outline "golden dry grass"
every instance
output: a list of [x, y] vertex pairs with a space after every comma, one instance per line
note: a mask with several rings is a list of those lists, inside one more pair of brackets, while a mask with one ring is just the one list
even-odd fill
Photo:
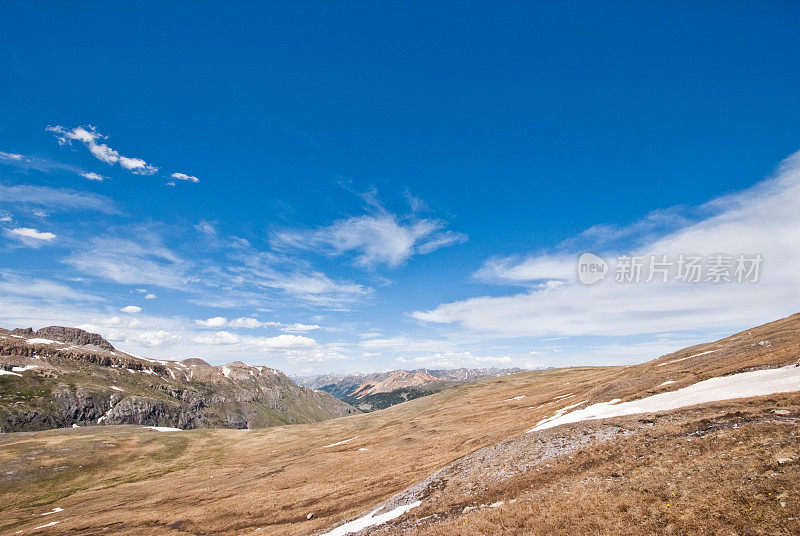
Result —
[[[40, 534], [97, 534], [106, 531], [121, 534], [208, 534], [310, 534], [359, 513], [465, 454], [524, 431], [552, 409], [528, 409], [551, 400], [554, 392], [563, 394], [594, 378], [616, 375], [614, 370], [567, 369], [509, 376], [458, 388], [373, 413], [308, 425], [289, 426], [257, 431], [205, 430], [160, 433], [136, 427], [102, 427], [0, 435], [0, 466], [13, 467], [16, 473], [0, 480], [3, 514], [0, 518], [0, 531], [37, 526], [31, 515], [59, 506], [65, 511], [46, 520], [60, 520], [58, 525], [41, 530]], [[356, 440], [334, 447], [324, 446], [358, 436]], [[304, 519], [309, 511], [315, 514], [311, 522]], [[523, 393], [526, 399], [506, 401]]]
[[[627, 534], [632, 535], [800, 535], [800, 436], [797, 425], [800, 420], [800, 394], [739, 401], [683, 411], [666, 419], [656, 419], [653, 427], [635, 435], [589, 447], [567, 456], [541, 465], [519, 477], [490, 485], [484, 492], [470, 495], [446, 493], [435, 495], [400, 526], [387, 527], [377, 532], [382, 535], [427, 536], [474, 536], [488, 534], [503, 536]], [[505, 501], [499, 508], [479, 508], [464, 514], [464, 508]], [[791, 418], [773, 418], [775, 408], [790, 412]], [[793, 462], [777, 461], [789, 457]]]
[[[669, 389], [708, 377], [759, 366], [786, 364], [800, 356], [800, 317], [795, 316], [717, 343], [718, 352], [663, 366], [657, 364], [704, 351], [703, 345], [642, 365], [629, 367], [577, 368], [531, 372], [485, 380], [372, 413], [318, 423], [252, 431], [202, 430], [162, 433], [131, 426], [86, 428], [0, 435], [0, 531], [11, 534], [57, 520], [58, 524], [35, 531], [40, 535], [171, 534], [279, 535], [312, 534], [359, 514], [466, 454], [520, 434], [559, 409], [578, 400], [598, 402], [614, 398], [636, 398], [667, 389], [658, 385], [669, 379], [679, 381]], [[594, 494], [612, 493], [588, 486], [574, 504], [586, 504], [590, 513]], [[564, 472], [565, 484], [578, 493], [579, 488]], [[553, 518], [565, 508], [549, 502]], [[38, 517], [56, 506], [65, 511]], [[347, 443], [325, 449], [330, 444], [356, 437]], [[771, 346], [757, 344], [768, 337]], [[554, 400], [570, 393], [575, 398]], [[603, 510], [600, 500], [595, 509]]]

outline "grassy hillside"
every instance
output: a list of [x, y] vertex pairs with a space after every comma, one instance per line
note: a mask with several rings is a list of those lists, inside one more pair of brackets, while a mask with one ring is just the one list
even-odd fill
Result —
[[[641, 534], [797, 534], [800, 500], [796, 492], [800, 395], [793, 393], [725, 401], [665, 412], [578, 423], [525, 434], [538, 423], [571, 406], [579, 407], [613, 399], [632, 400], [680, 388], [708, 378], [794, 363], [800, 356], [800, 316], [796, 315], [713, 343], [695, 346], [637, 366], [557, 369], [492, 378], [441, 392], [380, 411], [322, 422], [257, 430], [196, 430], [164, 433], [132, 426], [86, 428], [0, 435], [0, 463], [6, 470], [0, 477], [0, 531], [11, 533], [58, 521], [36, 534], [165, 534], [298, 535], [319, 533], [378, 506], [412, 496], [423, 500], [419, 508], [369, 533], [439, 534], [618, 534], [633, 526]], [[56, 507], [64, 510], [39, 518]]]

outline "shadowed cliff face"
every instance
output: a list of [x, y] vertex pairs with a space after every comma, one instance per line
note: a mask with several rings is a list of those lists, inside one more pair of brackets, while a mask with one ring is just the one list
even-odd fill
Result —
[[74, 328], [53, 326], [36, 331], [19, 329], [11, 331], [0, 329], [0, 431], [30, 431], [62, 427], [119, 424], [157, 425], [184, 428], [218, 427], [233, 428], [259, 428], [285, 424], [316, 422], [360, 412], [329, 394], [298, 386], [280, 371], [266, 367], [256, 367], [237, 362], [218, 367], [196, 358], [181, 362], [152, 360], [127, 354], [117, 350], [100, 336]]

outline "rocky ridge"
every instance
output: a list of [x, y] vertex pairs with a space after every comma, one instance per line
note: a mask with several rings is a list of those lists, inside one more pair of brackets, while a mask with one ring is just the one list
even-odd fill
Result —
[[316, 422], [359, 412], [326, 393], [298, 386], [279, 370], [237, 362], [215, 367], [198, 358], [176, 361], [153, 360], [118, 351], [100, 336], [74, 328], [52, 326], [35, 331], [31, 329], [0, 330], [0, 431], [28, 431], [72, 426], [132, 424], [186, 428], [214, 427], [237, 428], [258, 428], [284, 424]]

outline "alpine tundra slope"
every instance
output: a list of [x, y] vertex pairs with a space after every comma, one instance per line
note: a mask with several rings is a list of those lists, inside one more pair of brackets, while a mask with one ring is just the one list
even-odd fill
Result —
[[[320, 422], [253, 430], [213, 429], [165, 431], [139, 426], [98, 426], [0, 435], [0, 480], [0, 532], [49, 535], [100, 534], [292, 535], [399, 534], [405, 535], [658, 534], [799, 534], [800, 434], [800, 315], [794, 315], [714, 342], [698, 345], [635, 366], [552, 369], [492, 377], [377, 411]], [[0, 382], [15, 378], [4, 374]]]

